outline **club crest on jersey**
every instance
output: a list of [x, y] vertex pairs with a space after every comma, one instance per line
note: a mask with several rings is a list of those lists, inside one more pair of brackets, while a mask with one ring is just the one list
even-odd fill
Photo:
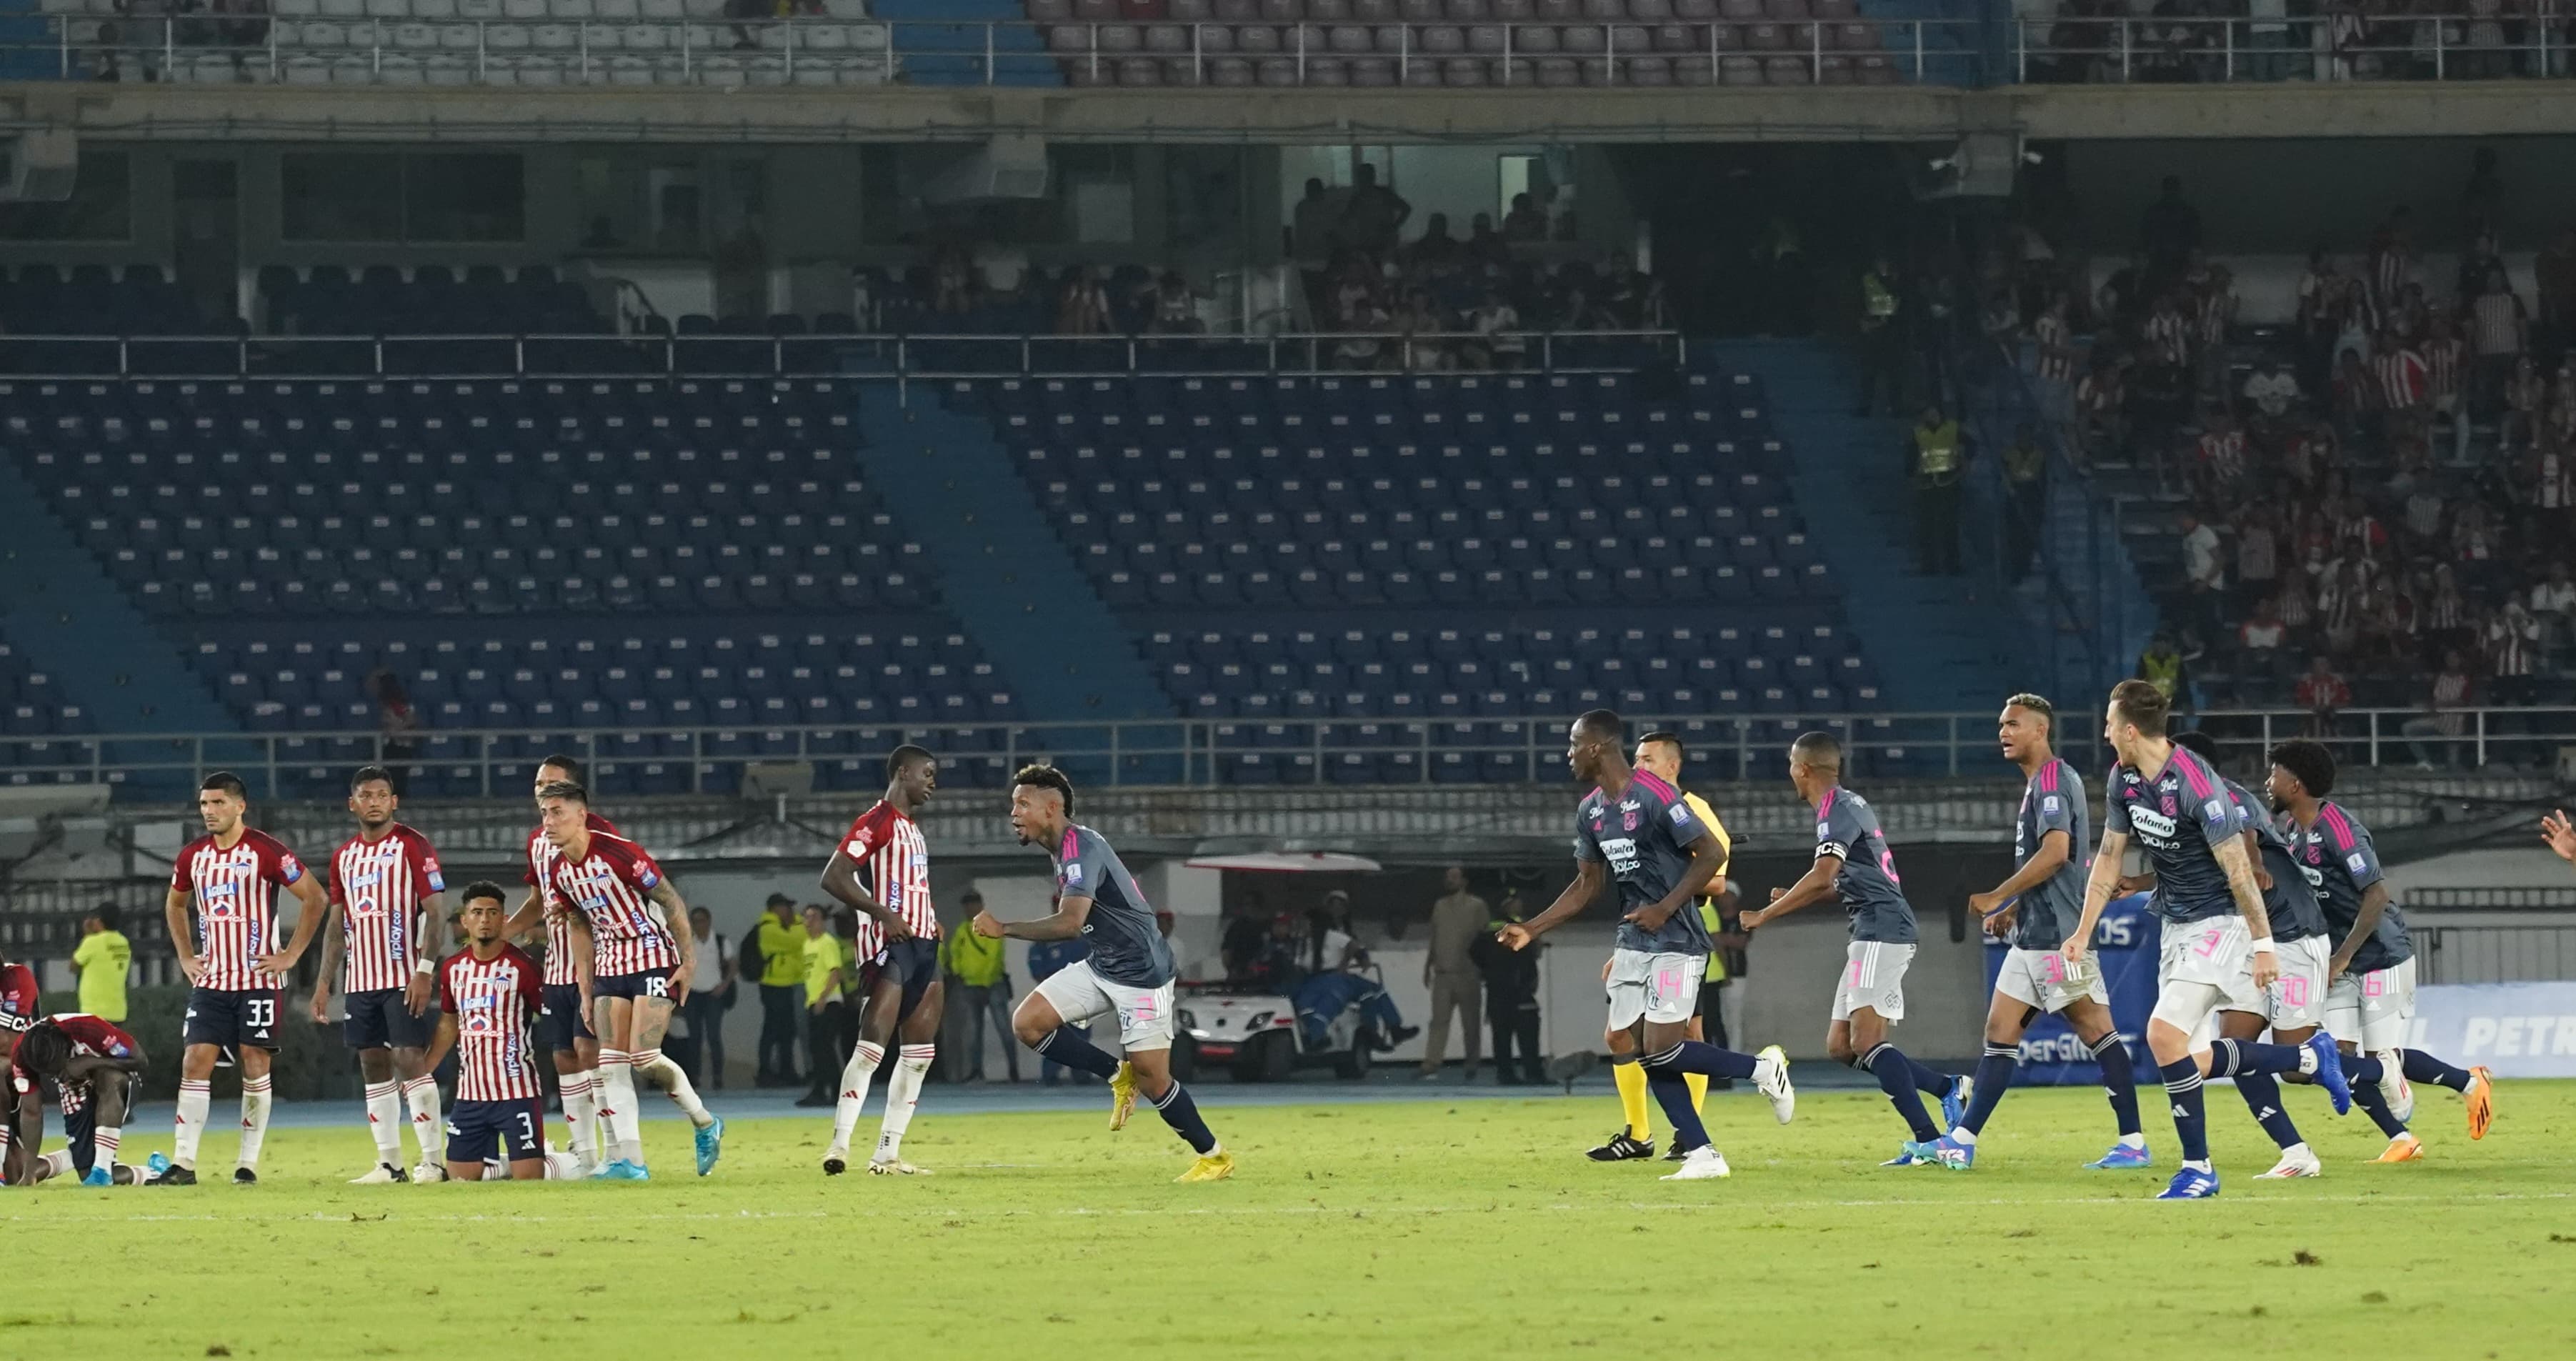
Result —
[[1640, 825], [1641, 815], [1634, 804], [1622, 804], [1622, 821], [1624, 830], [1632, 832], [1636, 831]]
[[2178, 815], [2178, 802], [2176, 796], [2169, 791], [2163, 794], [2161, 802], [2163, 812], [2169, 816]]

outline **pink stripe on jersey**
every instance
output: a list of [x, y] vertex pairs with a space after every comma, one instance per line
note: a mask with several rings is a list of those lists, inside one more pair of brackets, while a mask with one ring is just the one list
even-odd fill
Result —
[[1836, 798], [1839, 792], [1839, 788], [1829, 788], [1820, 802], [1817, 809], [1817, 815], [1821, 819], [1831, 812]]
[[460, 1101], [529, 1100], [542, 1095], [534, 1065], [535, 1046], [531, 1018], [541, 1007], [537, 964], [515, 947], [506, 947], [491, 960], [477, 960], [469, 950], [446, 959], [441, 969], [441, 1003], [457, 1023], [459, 1069], [457, 1096]]
[[203, 974], [197, 986], [216, 991], [250, 991], [276, 988], [280, 980], [258, 970], [255, 963], [280, 945], [275, 908], [276, 890], [302, 879], [304, 868], [280, 842], [254, 829], [244, 829], [234, 846], [224, 850], [210, 835], [189, 844], [175, 860], [172, 888], [193, 894]]
[[2209, 797], [2216, 788], [2213, 775], [2195, 754], [2180, 748], [2175, 748], [2170, 758], [2172, 762], [2178, 763], [2186, 783], [2191, 789], [2195, 800]]
[[2349, 822], [2339, 808], [2329, 802], [2320, 805], [2320, 814], [2334, 838], [2336, 849], [2340, 852], [2348, 852], [2356, 845], [2356, 838]]
[[1678, 800], [1678, 794], [1674, 787], [1652, 772], [1638, 767], [1632, 773], [1633, 778], [1659, 797], [1668, 801]]
[[420, 833], [397, 823], [376, 843], [355, 836], [340, 846], [333, 859], [332, 898], [344, 910], [347, 951], [342, 988], [348, 993], [403, 988], [412, 976], [422, 927], [421, 900], [444, 889], [434, 850]]
[[2062, 764], [2062, 760], [2053, 760], [2044, 766], [2039, 775], [2039, 787], [2042, 792], [2055, 792], [2059, 787], [2059, 769]]
[[1077, 831], [1073, 826], [1069, 825], [1063, 837], [1057, 860], [1061, 863], [1075, 858], [1078, 851]]

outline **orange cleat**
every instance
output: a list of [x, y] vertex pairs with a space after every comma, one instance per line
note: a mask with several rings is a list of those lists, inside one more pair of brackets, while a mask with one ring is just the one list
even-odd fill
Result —
[[2424, 1158], [2423, 1148], [2418, 1138], [2410, 1133], [2401, 1133], [2393, 1138], [2382, 1155], [2372, 1161], [2376, 1163], [2389, 1164], [2419, 1161]]
[[2480, 1066], [2470, 1069], [2471, 1080], [2464, 1092], [2469, 1133], [2473, 1140], [2483, 1139], [2494, 1119], [2494, 1105], [2492, 1075], [2488, 1068]]

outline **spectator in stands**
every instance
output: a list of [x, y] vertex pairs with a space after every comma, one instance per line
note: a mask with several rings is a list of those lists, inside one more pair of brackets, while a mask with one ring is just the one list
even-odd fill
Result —
[[694, 968], [684, 1006], [693, 1048], [692, 1061], [688, 1062], [694, 1084], [721, 1089], [724, 1085], [725, 1056], [722, 1034], [722, 1015], [732, 1005], [736, 979], [736, 963], [730, 938], [714, 931], [712, 913], [707, 907], [693, 907], [688, 916], [695, 943]]
[[2019, 582], [2027, 573], [2042, 533], [2047, 501], [2047, 455], [2034, 426], [2026, 422], [2017, 427], [2014, 441], [2001, 453], [2006, 512], [2004, 569], [2008, 580]]
[[2224, 558], [2221, 542], [2215, 527], [2202, 521], [2196, 513], [2186, 510], [2178, 518], [2183, 556], [2189, 631], [2195, 643], [2205, 644], [2219, 635], [2226, 584]]
[[2126, 374], [2118, 355], [2097, 352], [2086, 375], [2078, 382], [2075, 395], [2076, 414], [2083, 433], [2082, 443], [2088, 461], [2126, 458], [2128, 440]]
[[1871, 417], [1883, 394], [1886, 413], [1895, 415], [1904, 400], [1904, 318], [1900, 294], [1901, 280], [1883, 253], [1861, 277], [1861, 310], [1857, 325], [1863, 362], [1862, 394], [1856, 416]]
[[1427, 215], [1424, 234], [1401, 247], [1396, 253], [1400, 265], [1408, 271], [1419, 273], [1456, 265], [1464, 259], [1464, 245], [1450, 234], [1447, 214], [1437, 212]]
[[1198, 299], [1183, 276], [1176, 271], [1167, 271], [1138, 290], [1135, 302], [1147, 317], [1146, 328], [1148, 333], [1162, 335], [1185, 335], [1204, 334], [1206, 329], [1197, 312]]
[[1086, 268], [1076, 266], [1068, 270], [1057, 300], [1055, 334], [1059, 336], [1082, 337], [1107, 335], [1113, 330], [1106, 292], [1099, 280]]
[[2466, 462], [2471, 433], [2470, 402], [2466, 389], [2467, 348], [2451, 318], [2437, 313], [2429, 317], [2427, 336], [2419, 347], [2425, 361], [2427, 401], [2432, 413], [2448, 423], [2453, 441], [2454, 462]]
[[2197, 210], [2183, 197], [2181, 177], [2167, 174], [2161, 182], [2159, 196], [2142, 212], [2139, 231], [2140, 244], [2149, 265], [2160, 272], [2178, 272], [2190, 257], [2202, 248], [2202, 223]]
[[1471, 891], [1465, 868], [1453, 865], [1443, 873], [1444, 894], [1432, 904], [1429, 914], [1430, 928], [1421, 981], [1430, 996], [1429, 1030], [1420, 1077], [1435, 1077], [1444, 1063], [1453, 1012], [1462, 1026], [1463, 1079], [1473, 1081], [1480, 1051], [1478, 968], [1470, 952], [1474, 941], [1488, 934], [1493, 911], [1485, 899]]
[[[1012, 987], [1006, 964], [1003, 939], [967, 930], [946, 931], [940, 945], [942, 968], [947, 977], [948, 1014], [955, 1026], [949, 1071], [954, 1081], [984, 1081], [985, 1028], [988, 1017], [1000, 1038], [1011, 1083], [1018, 1082], [1016, 1053], [1019, 1046], [1011, 1039]], [[983, 895], [970, 888], [959, 899], [961, 919], [971, 921], [984, 907]]]
[[1328, 270], [1340, 250], [1339, 223], [1346, 206], [1347, 191], [1329, 189], [1321, 178], [1309, 178], [1304, 185], [1304, 195], [1291, 211], [1290, 252], [1305, 281], [1309, 304], [1319, 316], [1323, 313], [1322, 294]]
[[1515, 245], [1544, 243], [1549, 237], [1547, 213], [1539, 207], [1530, 193], [1524, 192], [1514, 194], [1502, 224], [1501, 234], [1506, 242]]
[[798, 1081], [796, 1052], [801, 1006], [800, 987], [805, 974], [804, 936], [795, 923], [795, 901], [783, 893], [771, 893], [755, 936], [762, 964], [758, 973], [763, 1014], [756, 1082], [760, 1085], [792, 1085]]
[[2273, 520], [2264, 508], [2248, 505], [2238, 513], [2232, 527], [2236, 543], [2236, 576], [2238, 597], [2241, 601], [2258, 604], [2271, 600], [2277, 588], [2280, 563], [2280, 537]]
[[1520, 368], [1526, 359], [1527, 341], [1520, 331], [1522, 324], [1520, 316], [1501, 293], [1488, 289], [1468, 319], [1469, 328], [1476, 338], [1461, 351], [1466, 367], [1506, 370]]
[[1374, 257], [1385, 257], [1394, 251], [1403, 227], [1413, 212], [1412, 206], [1398, 194], [1378, 182], [1376, 166], [1363, 162], [1354, 168], [1353, 181], [1338, 227], [1339, 241], [1346, 247]]
[[2264, 426], [2272, 426], [2282, 422], [2301, 401], [2304, 394], [2298, 379], [2288, 363], [2277, 354], [2259, 361], [2241, 389], [2241, 395], [2258, 413]]
[[2489, 613], [2484, 625], [2487, 669], [2492, 685], [2492, 696], [2498, 704], [2521, 706], [2534, 702], [2534, 679], [2539, 648], [2539, 625], [2523, 603], [2519, 592], [2509, 594], [2501, 607]]
[[82, 921], [82, 938], [68, 961], [77, 979], [79, 1010], [112, 1022], [122, 1023], [128, 1016], [127, 988], [133, 953], [129, 939], [121, 932], [121, 908], [114, 904], [101, 904]]
[[2259, 682], [2259, 689], [2252, 698], [2255, 703], [2268, 702], [2288, 679], [2291, 670], [2288, 651], [2289, 629], [2280, 617], [2276, 596], [2268, 596], [2255, 606], [2238, 631], [2239, 650], [2237, 664], [2240, 688], [2250, 682]]
[[2413, 741], [2411, 745], [2418, 768], [2431, 771], [2436, 765], [2434, 750], [2438, 746], [2440, 765], [2446, 768], [2457, 765], [2460, 752], [2456, 740], [2463, 732], [2463, 718], [2458, 711], [2474, 705], [2474, 685], [2461, 653], [2455, 649], [2446, 651], [2442, 668], [2428, 683], [2423, 714], [2404, 721], [2401, 732]]
[[2554, 658], [2562, 654], [2576, 637], [2576, 580], [2571, 580], [2569, 563], [2561, 559], [2551, 563], [2546, 580], [2534, 588], [2530, 602], [2531, 612], [2540, 624], [2544, 655]]
[[2501, 408], [2504, 386], [2514, 373], [2528, 342], [2528, 316], [2502, 268], [2489, 269], [2480, 292], [2468, 306], [2468, 320], [2476, 366], [2476, 410], [2491, 417]]
[[2189, 689], [2185, 659], [2170, 633], [2160, 631], [2152, 636], [2146, 648], [2141, 653], [2133, 675], [2156, 687], [2176, 710], [2187, 707]]
[[2562, 228], [2534, 261], [2539, 330], [2538, 345], [2554, 352], [2576, 342], [2576, 226]]
[[2312, 657], [2309, 671], [2299, 680], [2294, 692], [2294, 702], [2309, 715], [2303, 734], [2317, 740], [2330, 740], [2334, 735], [2339, 712], [2351, 704], [2351, 692], [2347, 683], [2334, 671], [2329, 657], [2321, 652]]
[[832, 929], [827, 909], [816, 903], [803, 908], [804, 937], [803, 946], [809, 1081], [808, 1092], [795, 1103], [799, 1107], [827, 1107], [836, 1103], [835, 1079], [848, 1059], [841, 1046], [845, 991], [855, 986], [855, 955]]
[[1960, 424], [1935, 404], [1925, 407], [1910, 435], [1908, 461], [1915, 502], [1917, 526], [1917, 570], [1928, 575], [1955, 575], [1960, 572], [1959, 511], [1966, 467], [1971, 453]]

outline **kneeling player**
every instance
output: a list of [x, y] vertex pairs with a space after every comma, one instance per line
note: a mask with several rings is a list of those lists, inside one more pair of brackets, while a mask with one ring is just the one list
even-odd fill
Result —
[[[142, 1170], [115, 1163], [123, 1122], [130, 1109], [145, 1057], [134, 1037], [94, 1015], [68, 1014], [44, 1018], [19, 1035], [10, 1062], [11, 1117], [0, 1129], [0, 1168], [5, 1168], [7, 1185], [28, 1185], [77, 1173], [83, 1186], [138, 1185]], [[42, 1141], [44, 1089], [50, 1085], [60, 1092], [69, 1147], [47, 1156], [37, 1154]]]
[[506, 915], [500, 886], [480, 881], [465, 891], [461, 916], [467, 947], [443, 962], [439, 970], [440, 1019], [427, 1057], [433, 1071], [453, 1049], [459, 1051], [457, 1100], [447, 1116], [446, 1170], [452, 1180], [483, 1180], [489, 1158], [506, 1161], [511, 1180], [544, 1179], [548, 1166], [543, 1128], [543, 1094], [535, 1071], [535, 1022], [545, 1006], [541, 970], [535, 960], [502, 938]]

